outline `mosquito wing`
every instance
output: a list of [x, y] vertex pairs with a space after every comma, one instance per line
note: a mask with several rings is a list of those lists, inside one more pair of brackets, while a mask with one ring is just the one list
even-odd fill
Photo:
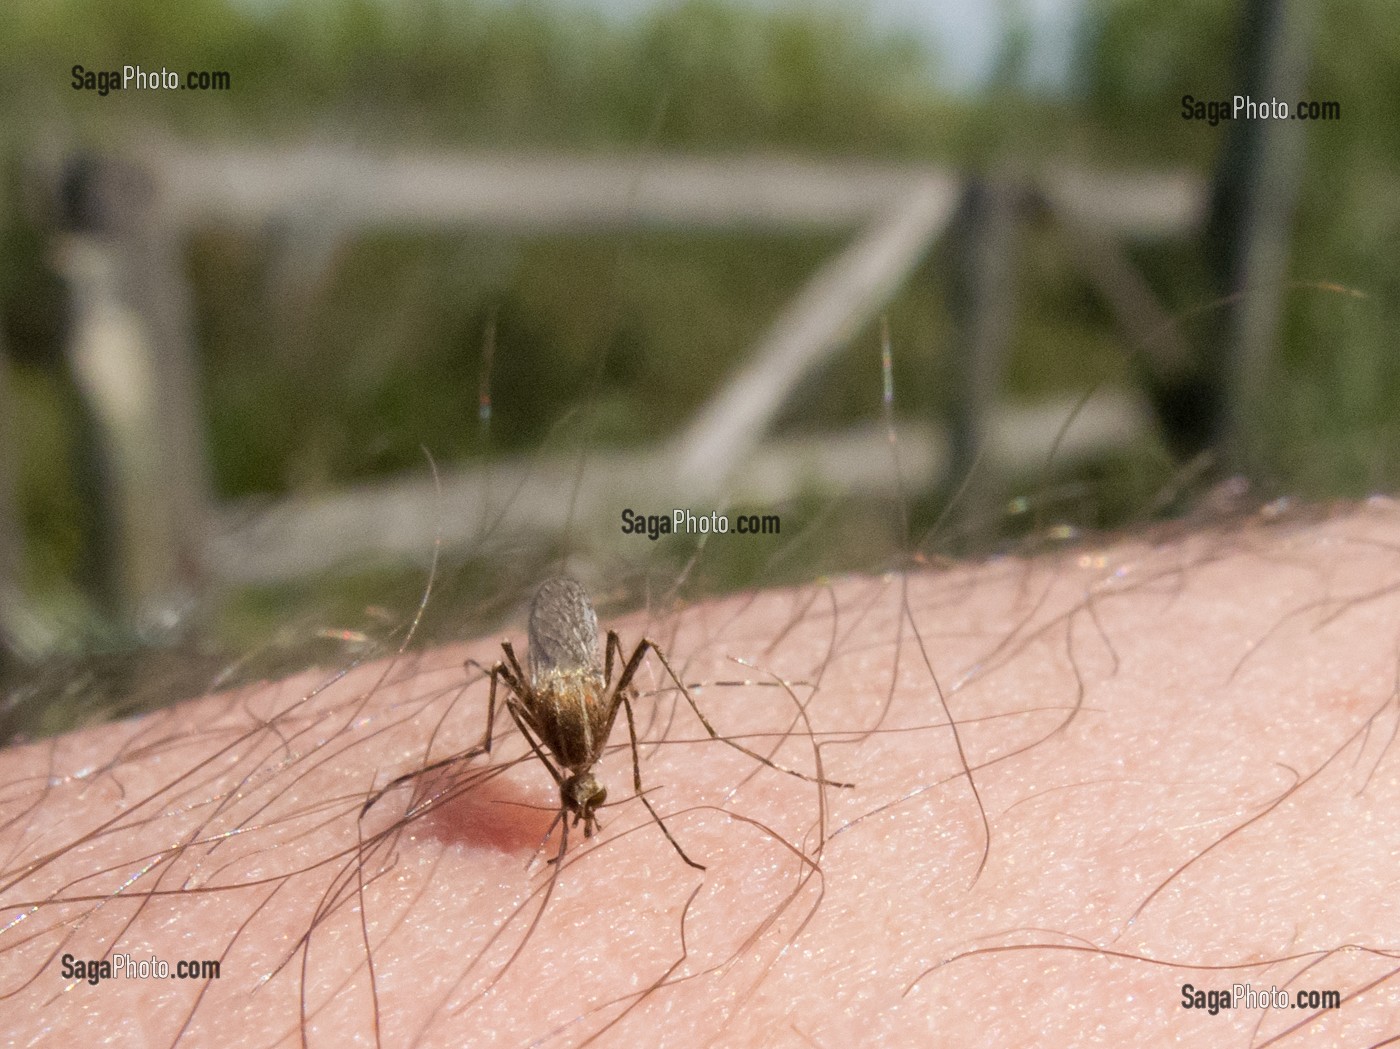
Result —
[[596, 615], [584, 587], [572, 578], [557, 577], [546, 580], [539, 588], [530, 607], [528, 636], [529, 642], [528, 661], [531, 681], [537, 683], [552, 673], [573, 673], [591, 671], [602, 676]]

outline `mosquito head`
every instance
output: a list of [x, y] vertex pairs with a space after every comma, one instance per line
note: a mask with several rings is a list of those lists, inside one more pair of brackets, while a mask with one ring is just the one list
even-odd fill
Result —
[[573, 775], [561, 784], [561, 799], [563, 807], [574, 816], [574, 825], [583, 822], [585, 837], [591, 837], [596, 829], [597, 823], [595, 809], [602, 806], [606, 800], [607, 792], [606, 788], [600, 784], [590, 771]]

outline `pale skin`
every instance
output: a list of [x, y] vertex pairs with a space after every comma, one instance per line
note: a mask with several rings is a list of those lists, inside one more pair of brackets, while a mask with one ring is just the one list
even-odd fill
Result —
[[[366, 798], [400, 774], [479, 743], [487, 688], [462, 661], [495, 662], [500, 638], [207, 698], [146, 718], [0, 753], [0, 1035], [7, 1044], [352, 1045], [572, 1044], [627, 1045], [1379, 1045], [1400, 1034], [1400, 757], [1396, 688], [1400, 651], [1400, 508], [1379, 502], [1327, 516], [1256, 518], [1201, 532], [819, 585], [613, 619], [627, 653], [645, 633], [660, 643], [685, 681], [753, 681], [692, 690], [716, 728], [785, 764], [856, 786], [818, 789], [706, 738], [650, 660], [636, 705], [643, 781], [673, 835], [706, 871], [686, 866], [631, 793], [631, 755], [622, 718], [597, 773], [610, 792], [594, 839], [575, 831], [556, 877], [557, 834], [526, 870], [558, 804], [557, 788], [503, 717], [492, 753], [388, 793], [360, 817]], [[113, 955], [223, 961], [221, 979], [77, 982], [60, 975], [61, 958]], [[1181, 988], [1339, 990], [1338, 1010], [1186, 1010]]]

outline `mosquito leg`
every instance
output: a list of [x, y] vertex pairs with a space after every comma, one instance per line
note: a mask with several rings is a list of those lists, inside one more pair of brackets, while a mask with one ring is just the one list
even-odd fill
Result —
[[[623, 706], [628, 726], [633, 763], [635, 792], [682, 860], [691, 867], [705, 871], [705, 867], [691, 859], [677, 841], [644, 793], [640, 771], [637, 740], [631, 704], [625, 692], [616, 692], [616, 698]], [[615, 639], [615, 635], [610, 633], [610, 639]]]
[[548, 771], [562, 791], [565, 780], [561, 773], [555, 766], [542, 747], [536, 740], [534, 734], [530, 729], [513, 704], [507, 701], [506, 708], [535, 755]]
[[522, 687], [527, 677], [516, 656], [512, 644], [505, 639], [502, 643], [502, 649], [509, 663], [510, 679], [514, 692], [523, 698], [523, 691]]
[[[493, 731], [496, 709], [498, 677], [505, 680], [508, 687], [517, 692], [516, 683], [509, 669], [499, 661], [489, 671], [490, 678], [486, 726], [481, 742], [466, 752], [445, 758], [426, 766], [401, 775], [371, 795], [362, 808], [360, 814], [361, 818], [387, 793], [405, 783], [429, 773], [458, 762], [468, 761], [484, 753], [489, 755], [493, 741]], [[486, 668], [475, 660], [469, 658], [464, 665], [487, 672]]]
[[372, 794], [361, 809], [360, 814], [361, 819], [385, 794], [404, 784], [434, 771], [467, 759], [479, 752], [476, 748], [464, 755], [453, 755], [421, 768], [409, 772], [399, 776]]
[[[644, 638], [634, 650], [630, 658], [626, 659], [615, 689], [616, 694], [622, 694], [630, 685], [650, 643]], [[607, 636], [606, 655], [606, 665], [611, 668], [614, 654], [622, 662], [622, 647], [617, 631], [610, 629]]]
[[[851, 788], [853, 784], [816, 777], [782, 765], [732, 740], [718, 734], [699, 707], [689, 690], [674, 670], [662, 649], [650, 638], [643, 638], [638, 644], [619, 681], [619, 689], [623, 680], [629, 682], [647, 649], [653, 652], [687, 701], [711, 738], [724, 743], [767, 766], [805, 781], [827, 786]], [[610, 630], [610, 644], [613, 640], [613, 634]]]
[[615, 649], [620, 660], [621, 654], [621, 647], [615, 631], [608, 630], [608, 641], [605, 647], [604, 686], [606, 687], [611, 680], [614, 664], [614, 651]]
[[[465, 756], [474, 756], [480, 753], [490, 754], [493, 741], [493, 733], [496, 711], [498, 678], [505, 680], [507, 687], [518, 694], [518, 683], [504, 663], [498, 661], [490, 670], [490, 679], [486, 725], [482, 741]], [[474, 659], [468, 659], [464, 665], [469, 667], [474, 666], [484, 672], [486, 668]]]
[[567, 846], [568, 826], [567, 812], [561, 800], [561, 806], [559, 810], [527, 862], [526, 867], [527, 872], [546, 844], [556, 825], [562, 825], [560, 850], [547, 863], [551, 865], [558, 864], [563, 856]]

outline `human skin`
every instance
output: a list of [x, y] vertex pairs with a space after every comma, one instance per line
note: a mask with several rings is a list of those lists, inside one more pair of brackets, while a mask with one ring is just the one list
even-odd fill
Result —
[[[7, 1044], [216, 1045], [611, 1045], [1377, 1045], [1400, 1034], [1399, 756], [1395, 745], [1400, 623], [1400, 507], [1378, 500], [1343, 512], [1263, 515], [1198, 531], [763, 593], [612, 619], [628, 652], [644, 632], [658, 640], [686, 682], [749, 680], [691, 690], [719, 732], [790, 767], [854, 785], [817, 787], [709, 739], [651, 659], [636, 706], [643, 786], [700, 872], [684, 864], [632, 794], [625, 717], [597, 771], [611, 794], [595, 839], [573, 829], [564, 863], [551, 866], [558, 835], [530, 862], [559, 804], [552, 779], [501, 713], [492, 751], [367, 798], [403, 773], [474, 746], [481, 735], [488, 689], [462, 661], [497, 659], [499, 638], [261, 686], [0, 754], [0, 1032]], [[62, 955], [222, 959], [220, 979], [74, 982], [59, 972]], [[1337, 1010], [1184, 1009], [1182, 988], [1230, 989], [1339, 990]]]

